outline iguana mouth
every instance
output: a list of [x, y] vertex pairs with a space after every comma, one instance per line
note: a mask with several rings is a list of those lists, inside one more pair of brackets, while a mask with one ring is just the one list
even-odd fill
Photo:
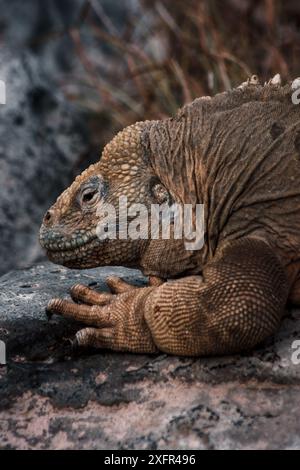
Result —
[[70, 268], [74, 268], [90, 267], [90, 258], [93, 258], [93, 251], [97, 248], [98, 244], [98, 239], [94, 238], [87, 243], [73, 249], [69, 250], [52, 251], [47, 249], [47, 256], [52, 263], [58, 264], [62, 264]]
[[62, 235], [55, 232], [51, 232], [40, 231], [40, 243], [47, 251], [51, 256], [64, 257], [68, 257], [72, 254], [76, 253], [85, 252], [87, 246], [91, 245], [97, 238], [95, 231], [79, 232], [74, 233], [70, 238], [67, 238]]

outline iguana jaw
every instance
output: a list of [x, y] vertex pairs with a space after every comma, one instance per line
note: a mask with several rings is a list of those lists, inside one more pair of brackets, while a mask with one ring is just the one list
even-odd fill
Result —
[[[67, 266], [76, 268], [77, 264], [78, 265], [82, 266], [83, 260], [86, 260], [86, 265], [90, 266], [91, 262], [88, 262], [88, 253], [93, 250], [97, 242], [95, 239], [87, 244], [76, 248], [72, 250], [67, 250], [53, 251], [47, 250], [46, 252], [48, 257], [50, 261], [54, 262], [56, 264], [61, 264]], [[95, 260], [96, 266], [98, 265]]]
[[56, 264], [62, 265], [74, 269], [80, 269], [95, 268], [101, 266], [122, 265], [128, 267], [139, 268], [139, 253], [141, 250], [141, 246], [137, 242], [135, 248], [127, 248], [129, 246], [119, 247], [115, 250], [117, 254], [120, 253], [120, 256], [113, 256], [114, 250], [115, 247], [111, 244], [109, 240], [100, 240], [97, 237], [86, 244], [71, 250], [67, 250], [53, 251], [47, 250], [47, 255], [50, 261]]
[[76, 267], [74, 264], [82, 266], [83, 260], [86, 259], [88, 266], [92, 262], [89, 260], [91, 252], [92, 254], [99, 243], [99, 241], [95, 231], [90, 230], [86, 232], [82, 230], [73, 233], [71, 237], [66, 237], [50, 231], [46, 231], [41, 227], [40, 234], [40, 244], [46, 251], [47, 256], [53, 263]]
[[71, 237], [67, 238], [56, 234], [50, 231], [47, 232], [41, 229], [40, 234], [40, 242], [43, 248], [44, 248], [50, 253], [59, 253], [72, 252], [78, 249], [83, 249], [97, 238], [96, 232], [90, 230], [86, 232], [83, 230], [73, 233]]

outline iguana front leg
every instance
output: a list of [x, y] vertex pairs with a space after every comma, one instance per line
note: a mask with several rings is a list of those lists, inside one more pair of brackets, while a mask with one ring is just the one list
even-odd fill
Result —
[[104, 306], [98, 305], [92, 306], [78, 305], [65, 301], [55, 300], [50, 303], [48, 309], [52, 312], [72, 317], [97, 327], [83, 329], [76, 334], [76, 344], [123, 351], [150, 353], [160, 350], [168, 353], [180, 355], [206, 355], [227, 354], [251, 348], [273, 333], [277, 328], [283, 313], [288, 294], [288, 286], [285, 274], [278, 259], [266, 243], [260, 240], [248, 238], [231, 243], [218, 251], [215, 257], [203, 270], [203, 279], [199, 276], [192, 276], [165, 283], [158, 287], [147, 287], [122, 293], [116, 296], [107, 297]]

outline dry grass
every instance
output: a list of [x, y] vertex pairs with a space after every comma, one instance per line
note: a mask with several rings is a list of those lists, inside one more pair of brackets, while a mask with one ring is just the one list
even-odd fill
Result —
[[[174, 113], [178, 107], [198, 96], [225, 90], [245, 80], [252, 73], [258, 74], [263, 80], [279, 72], [286, 79], [300, 75], [299, 51], [300, 45], [300, 5], [298, 1], [204, 0], [141, 0], [144, 9], [142, 17], [128, 17], [121, 33], [108, 15], [96, 0], [85, 1], [79, 22], [69, 33], [74, 43], [76, 53], [85, 71], [80, 79], [82, 88], [77, 88], [84, 98], [84, 104], [97, 114], [108, 115], [110, 123], [108, 136], [118, 129], [138, 120], [161, 118]], [[104, 46], [109, 50], [109, 54], [100, 53]], [[96, 54], [98, 44], [100, 56]], [[136, 22], [140, 23], [138, 33]]]

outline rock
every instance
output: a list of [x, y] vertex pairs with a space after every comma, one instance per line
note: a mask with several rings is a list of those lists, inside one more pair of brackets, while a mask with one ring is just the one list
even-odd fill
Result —
[[[104, 17], [119, 35], [124, 27], [124, 18], [129, 17], [140, 8], [137, 1], [113, 2], [106, 0], [100, 2], [84, 2], [80, 0], [72, 0], [44, 2], [12, 0], [8, 3], [0, 0], [1, 15], [0, 24], [0, 39], [6, 47], [1, 46], [0, 69], [0, 79], [6, 82], [7, 96], [6, 105], [0, 104], [0, 231], [1, 235], [0, 256], [0, 275], [12, 269], [28, 266], [43, 259], [37, 240], [37, 233], [43, 214], [61, 192], [73, 180], [74, 176], [99, 158], [103, 146], [114, 134], [110, 113], [102, 109], [101, 97], [98, 90], [91, 88], [89, 75], [83, 66], [70, 31], [79, 26], [82, 46], [94, 63], [99, 77], [104, 76], [104, 70], [111, 70], [112, 64], [119, 69], [120, 57], [115, 57], [112, 48], [95, 38], [88, 23], [82, 20], [86, 12], [100, 26]], [[77, 106], [66, 98], [66, 95], [76, 101]]]
[[[116, 73], [111, 70], [121, 71], [120, 57], [109, 44], [96, 38], [90, 25], [90, 20], [118, 36], [126, 26], [126, 18], [139, 18], [138, 25], [143, 21], [142, 7], [137, 0], [129, 0], [125, 2], [113, 2], [106, 0], [87, 2], [72, 0], [44, 2], [12, 0], [8, 3], [0, 0], [1, 15], [0, 24], [0, 38], [2, 42], [0, 62], [0, 79], [6, 82], [7, 97], [5, 105], [0, 104], [0, 229], [1, 236], [0, 255], [0, 275], [12, 269], [30, 266], [35, 262], [44, 260], [37, 239], [37, 235], [43, 214], [79, 172], [99, 159], [101, 150], [119, 128], [112, 122], [111, 107], [103, 104], [97, 87], [91, 86], [90, 77], [81, 60], [73, 33], [77, 27], [81, 46], [95, 67], [95, 73], [99, 78], [105, 76], [112, 87], [119, 88], [119, 83], [114, 83]], [[143, 34], [144, 28], [142, 24], [137, 35]]]
[[96, 288], [103, 288], [105, 277], [115, 274], [142, 286], [145, 280], [138, 271], [121, 268], [103, 268], [79, 271], [59, 267], [47, 262], [28, 269], [10, 272], [0, 278], [0, 337], [7, 344], [7, 365], [0, 368], [0, 447], [4, 449], [176, 449], [295, 449], [300, 447], [300, 421], [299, 400], [300, 366], [292, 362], [293, 342], [300, 339], [300, 313], [296, 310], [290, 311], [277, 334], [251, 353], [218, 358], [187, 358], [171, 357], [164, 354], [150, 355], [138, 355], [92, 350], [71, 351], [64, 338], [72, 337], [80, 327], [78, 323], [56, 317], [48, 323], [44, 313], [45, 306], [50, 297], [66, 296], [71, 284], [81, 282]]
[[0, 26], [1, 38], [5, 44], [19, 52], [25, 49], [34, 57], [38, 59], [39, 63], [47, 73], [59, 83], [63, 82], [68, 85], [73, 81], [86, 81], [86, 73], [83, 68], [70, 33], [74, 29], [79, 28], [82, 44], [88, 55], [97, 63], [101, 62], [102, 68], [107, 64], [108, 69], [113, 58], [113, 50], [101, 41], [96, 41], [86, 17], [93, 18], [94, 24], [107, 28], [110, 33], [119, 35], [126, 26], [126, 22], [134, 13], [136, 21], [141, 17], [141, 7], [138, 0], [128, 0], [124, 2], [113, 2], [109, 0], [99, 0], [88, 2], [80, 0], [53, 0], [40, 3], [35, 0], [28, 0], [24, 3], [17, 0], [0, 0], [1, 15]]
[[88, 149], [88, 136], [85, 117], [66, 100], [40, 68], [40, 64], [28, 54], [24, 53], [18, 56], [2, 48], [0, 60], [0, 79], [6, 81], [6, 104], [0, 104], [0, 230], [1, 234], [0, 257], [0, 274], [16, 267], [26, 266], [37, 260], [41, 254], [37, 239], [38, 228], [44, 212], [73, 178], [77, 163]]
[[17, 0], [12, 0], [8, 3], [4, 0], [0, 0], [1, 14], [1, 20], [0, 24], [1, 34], [4, 43], [18, 53], [27, 50], [34, 57], [38, 58], [41, 64], [51, 76], [56, 76], [61, 78], [62, 74], [73, 70], [76, 60], [73, 43], [67, 31], [76, 25], [80, 16], [83, 4], [82, 0], [65, 0], [62, 2], [58, 0], [53, 0], [41, 3], [34, 0], [29, 0], [25, 2], [21, 2]]

